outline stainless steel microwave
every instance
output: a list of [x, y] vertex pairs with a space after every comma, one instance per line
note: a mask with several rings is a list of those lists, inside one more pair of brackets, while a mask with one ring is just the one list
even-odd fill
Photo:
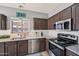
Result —
[[71, 30], [71, 18], [69, 19], [64, 20], [56, 22], [55, 22], [53, 26], [54, 26], [54, 29], [59, 30]]

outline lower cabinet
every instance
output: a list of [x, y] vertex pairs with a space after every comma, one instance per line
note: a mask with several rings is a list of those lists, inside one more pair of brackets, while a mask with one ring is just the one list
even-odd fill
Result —
[[40, 40], [39, 38], [39, 50], [41, 51], [45, 51], [46, 49], [46, 39], [45, 38], [41, 38]]
[[[30, 40], [25, 40], [15, 41], [1, 42], [0, 43], [0, 56], [22, 56], [26, 55], [30, 53], [40, 52], [46, 50], [46, 39], [44, 38], [37, 38], [39, 39], [35, 39], [28, 41]], [[29, 44], [28, 45], [28, 43], [29, 43]]]
[[4, 56], [4, 42], [0, 42], [0, 56]]
[[28, 53], [28, 40], [21, 40], [23, 41], [18, 41], [18, 56], [21, 56], [29, 54]]
[[11, 41], [9, 42], [5, 42], [5, 56], [17, 56], [17, 42], [15, 41]]

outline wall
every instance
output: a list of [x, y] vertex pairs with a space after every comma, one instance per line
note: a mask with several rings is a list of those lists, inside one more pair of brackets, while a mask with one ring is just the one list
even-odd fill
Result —
[[10, 30], [0, 30], [0, 35], [10, 35]]
[[[16, 16], [16, 11], [18, 11], [18, 9], [6, 7], [0, 6], [0, 14], [3, 14], [7, 16], [8, 18], [13, 17], [15, 18]], [[30, 11], [26, 10], [28, 11], [23, 10], [23, 13], [24, 11], [27, 15], [26, 18], [31, 20], [33, 20], [34, 17], [41, 18], [46, 18], [47, 19], [48, 18], [48, 14], [37, 12]], [[0, 35], [5, 34], [11, 33], [10, 32], [10, 30], [0, 30]], [[32, 21], [32, 22], [33, 22], [34, 21]], [[33, 24], [32, 25], [33, 27]]]
[[61, 11], [66, 8], [73, 4], [74, 3], [61, 3], [57, 4], [55, 8], [52, 7], [50, 12], [49, 13], [48, 17], [50, 17]]
[[[8, 16], [9, 17], [16, 17], [16, 11], [18, 11], [18, 9], [6, 7], [0, 6], [0, 14], [4, 14]], [[36, 17], [41, 18], [48, 18], [48, 14], [36, 12], [26, 10], [28, 11], [25, 11], [24, 9], [23, 13], [24, 12], [27, 14], [27, 18], [32, 18]]]

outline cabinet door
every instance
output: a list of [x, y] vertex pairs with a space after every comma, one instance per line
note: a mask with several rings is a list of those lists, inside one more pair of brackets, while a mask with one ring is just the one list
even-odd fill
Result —
[[72, 30], [75, 30], [76, 28], [76, 23], [75, 19], [76, 21], [75, 16], [75, 6], [76, 5], [72, 6]]
[[56, 21], [56, 19], [54, 15], [53, 17], [49, 18], [48, 21], [48, 29], [54, 29], [54, 24]]
[[48, 20], [47, 19], [35, 18], [34, 19], [34, 29], [37, 30], [44, 30], [48, 28], [48, 24], [47, 26], [48, 23]]
[[62, 12], [59, 12], [59, 20], [60, 22], [63, 18], [63, 16]]
[[28, 40], [21, 40], [23, 41], [18, 41], [18, 56], [23, 56], [28, 54]]
[[48, 29], [52, 29], [52, 20], [50, 19], [48, 19]]
[[7, 17], [3, 15], [1, 16], [2, 20], [2, 30], [6, 30], [7, 28]]
[[79, 6], [78, 4], [75, 8], [75, 29], [78, 30], [79, 30]]
[[0, 31], [2, 29], [1, 22], [2, 22], [1, 18], [1, 14], [0, 17]]
[[8, 56], [17, 56], [17, 42], [13, 41], [11, 42], [5, 42], [5, 55]]
[[39, 22], [39, 28], [40, 30], [44, 30], [47, 29], [47, 19], [40, 19]]
[[6, 30], [7, 28], [7, 17], [1, 14], [0, 15], [0, 30]]
[[39, 19], [38, 21], [35, 17], [34, 20], [34, 29], [37, 30], [39, 29]]
[[73, 30], [79, 30], [79, 4], [74, 4], [72, 7], [72, 14], [73, 26]]
[[68, 8], [62, 11], [62, 16], [63, 20], [65, 20], [69, 18], [71, 18], [71, 7]]
[[46, 49], [46, 39], [45, 38], [41, 38], [40, 40], [39, 38], [39, 47], [40, 51], [45, 51]]
[[2, 42], [0, 42], [0, 56], [4, 56], [4, 43]]
[[55, 14], [52, 18], [52, 29], [56, 29], [54, 27], [54, 25], [58, 20], [59, 22], [59, 15], [57, 14], [56, 16]]

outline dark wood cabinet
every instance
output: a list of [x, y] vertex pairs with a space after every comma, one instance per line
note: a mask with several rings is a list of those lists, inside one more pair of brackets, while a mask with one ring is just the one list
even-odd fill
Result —
[[66, 8], [66, 9], [62, 11], [62, 20], [65, 20], [71, 18], [71, 7], [70, 7]]
[[79, 3], [76, 3], [71, 6], [63, 10], [55, 15], [48, 19], [48, 29], [54, 29], [54, 23], [58, 21], [65, 20], [71, 18], [72, 22], [71, 24], [72, 30], [79, 30]]
[[[46, 44], [47, 41], [46, 41], [46, 38], [38, 38], [38, 39], [33, 39], [33, 40], [30, 40], [29, 45], [28, 45], [28, 40], [20, 40], [20, 41], [8, 41], [8, 42], [0, 42], [0, 56], [24, 56], [27, 55], [28, 53], [31, 54], [31, 53], [35, 53], [35, 52], [41, 52], [41, 51], [44, 51], [48, 49], [46, 48], [47, 45]], [[32, 45], [32, 44], [34, 44]], [[34, 47], [32, 48], [32, 47]], [[29, 47], [28, 47], [29, 46]], [[29, 50], [28, 50], [29, 49]]]
[[72, 5], [72, 20], [73, 30], [79, 30], [79, 3]]
[[46, 19], [38, 18], [34, 18], [34, 30], [46, 30], [48, 27], [48, 20]]
[[72, 14], [73, 26], [73, 30], [79, 30], [79, 4], [76, 4], [72, 6]]
[[79, 5], [78, 5], [76, 6], [75, 7], [75, 23], [76, 21], [75, 25], [75, 29], [78, 30], [79, 30]]
[[55, 22], [59, 21], [59, 14], [57, 14], [52, 17], [48, 19], [48, 29], [54, 29], [54, 26]]
[[7, 28], [7, 16], [0, 14], [0, 30], [6, 30]]
[[52, 29], [52, 19], [48, 19], [48, 29]]
[[11, 41], [9, 42], [5, 42], [5, 56], [17, 56], [17, 42], [15, 41]]
[[71, 18], [72, 18], [72, 7], [71, 6], [65, 9], [53, 16], [48, 19], [48, 29], [52, 29], [50, 28], [54, 29], [54, 23], [60, 21], [65, 20]]
[[46, 39], [45, 38], [41, 38], [40, 40], [39, 38], [39, 51], [45, 51], [46, 49]]
[[0, 42], [0, 56], [4, 56], [4, 42]]
[[76, 5], [72, 6], [72, 23], [73, 27], [72, 25], [72, 30], [75, 30], [76, 29], [76, 25], [75, 16], [75, 6]]
[[63, 18], [63, 12], [59, 12], [58, 15], [59, 13], [59, 20], [60, 22]]
[[18, 41], [18, 56], [23, 56], [28, 54], [28, 40], [21, 40], [23, 41]]

